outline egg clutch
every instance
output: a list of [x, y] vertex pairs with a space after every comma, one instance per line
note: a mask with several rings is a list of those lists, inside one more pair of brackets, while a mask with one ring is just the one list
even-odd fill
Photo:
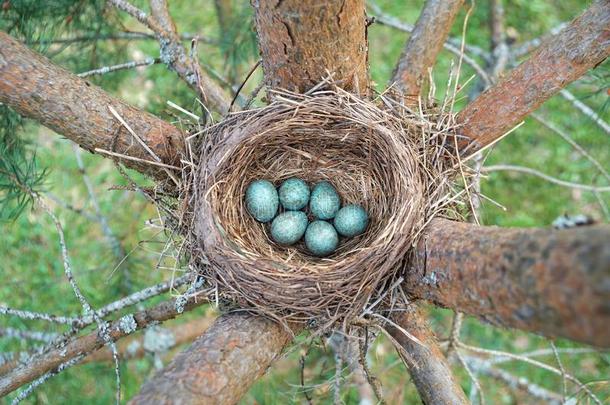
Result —
[[[334, 252], [339, 244], [339, 235], [346, 237], [353, 237], [362, 233], [366, 230], [369, 221], [367, 212], [359, 205], [353, 204], [341, 206], [341, 199], [334, 186], [329, 181], [321, 181], [316, 183], [311, 190], [309, 185], [301, 179], [293, 177], [283, 181], [278, 190], [269, 180], [257, 180], [250, 183], [246, 190], [245, 199], [247, 210], [257, 221], [264, 223], [271, 222], [271, 236], [274, 241], [283, 245], [292, 245], [304, 238], [306, 247], [313, 255], [322, 257], [327, 256]], [[305, 208], [312, 219], [311, 223], [307, 214]], [[278, 211], [282, 211], [278, 216]]]

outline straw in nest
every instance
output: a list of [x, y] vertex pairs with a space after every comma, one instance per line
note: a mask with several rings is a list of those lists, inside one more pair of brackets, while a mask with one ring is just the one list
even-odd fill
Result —
[[[416, 113], [387, 97], [380, 96], [374, 101], [363, 100], [339, 89], [304, 95], [275, 91], [272, 104], [262, 108], [233, 114], [222, 122], [205, 130], [199, 167], [195, 181], [196, 198], [192, 208], [196, 212], [193, 239], [197, 252], [195, 260], [206, 280], [216, 287], [220, 295], [247, 308], [251, 308], [283, 320], [296, 321], [316, 321], [324, 327], [359, 316], [371, 302], [376, 302], [399, 277], [401, 265], [428, 219], [447, 208], [455, 164], [446, 158], [449, 154], [444, 146], [453, 121], [450, 114], [431, 110], [424, 114]], [[288, 247], [276, 244], [270, 239], [268, 226], [255, 221], [245, 209], [244, 194], [249, 182], [258, 179], [267, 179], [277, 185], [294, 175], [312, 183], [327, 179], [336, 187], [344, 203], [359, 203], [370, 213], [369, 227], [363, 235], [342, 241], [337, 251], [327, 258], [312, 257], [301, 244]]]

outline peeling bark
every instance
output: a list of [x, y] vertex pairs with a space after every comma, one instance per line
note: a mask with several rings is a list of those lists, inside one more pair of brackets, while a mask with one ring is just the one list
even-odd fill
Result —
[[564, 230], [485, 227], [443, 220], [433, 220], [416, 251], [415, 259], [404, 274], [404, 286], [410, 295], [430, 301], [435, 304], [471, 314], [493, 324], [534, 332], [547, 337], [563, 337], [605, 348], [610, 346], [610, 225], [587, 226]]
[[332, 72], [334, 81], [345, 90], [366, 94], [368, 83], [368, 56], [365, 9], [364, 0], [332, 0], [321, 2], [294, 0], [273, 1], [269, 0], [253, 1], [266, 85], [271, 88], [281, 88], [304, 93]]
[[131, 400], [130, 404], [173, 404], [177, 403], [190, 404], [236, 404], [255, 381], [264, 374], [272, 362], [276, 360], [284, 348], [292, 339], [292, 335], [277, 323], [263, 318], [247, 314], [229, 314], [221, 317], [199, 338], [187, 349], [176, 356], [171, 363], [145, 384], [138, 395]]
[[464, 404], [469, 404], [462, 389], [454, 377], [450, 367], [437, 342], [436, 338], [427, 323], [423, 312], [414, 306], [409, 306], [407, 310], [394, 318], [395, 322], [418, 339], [423, 345], [417, 343], [393, 326], [388, 326], [387, 330], [392, 336], [409, 354], [412, 359], [403, 359], [409, 370], [411, 376], [420, 396], [422, 403], [427, 405]]
[[452, 24], [464, 0], [427, 0], [423, 10], [408, 40], [393, 74], [393, 81], [404, 95], [417, 98], [420, 94], [428, 77], [428, 70], [434, 66], [437, 56], [446, 40]]
[[[92, 153], [96, 147], [152, 162], [152, 157], [117, 120], [110, 112], [109, 107], [113, 107], [162, 161], [168, 164], [178, 163], [183, 143], [183, 135], [179, 129], [154, 116], [127, 104], [109, 95], [101, 89], [55, 65], [46, 58], [34, 52], [5, 33], [0, 32], [0, 101], [26, 117], [34, 119], [58, 133], [70, 139]], [[160, 179], [168, 175], [159, 167], [133, 160], [117, 159], [127, 166]]]
[[483, 93], [459, 113], [457, 119], [462, 125], [460, 132], [468, 138], [460, 140], [460, 147], [464, 153], [470, 154], [497, 140], [548, 99], [567, 85], [604, 61], [610, 54], [610, 0], [598, 0], [587, 10], [556, 35], [551, 37], [533, 53], [531, 57], [512, 71], [497, 84]]

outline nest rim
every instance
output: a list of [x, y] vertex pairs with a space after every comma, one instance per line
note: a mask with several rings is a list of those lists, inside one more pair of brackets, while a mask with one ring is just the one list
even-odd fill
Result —
[[[326, 325], [358, 317], [369, 303], [379, 299], [395, 281], [428, 219], [445, 209], [451, 193], [451, 182], [441, 180], [456, 172], [452, 161], [446, 159], [445, 138], [451, 132], [452, 115], [441, 111], [423, 115], [398, 104], [388, 110], [387, 104], [363, 99], [338, 89], [305, 95], [275, 90], [272, 103], [265, 107], [235, 114], [205, 130], [199, 169], [195, 181], [199, 189], [193, 207], [204, 219], [195, 223], [194, 242], [198, 252], [197, 262], [207, 264], [198, 268], [224, 297], [245, 307], [282, 320], [295, 321], [321, 321]], [[256, 222], [247, 212], [243, 198], [249, 181], [266, 178], [276, 186], [289, 177], [299, 177], [311, 184], [324, 180], [330, 180], [341, 196], [342, 204], [360, 204], [368, 211], [370, 222], [365, 234], [340, 242], [339, 249], [329, 257], [320, 258], [307, 254], [302, 243], [286, 247], [271, 241], [267, 225]]]

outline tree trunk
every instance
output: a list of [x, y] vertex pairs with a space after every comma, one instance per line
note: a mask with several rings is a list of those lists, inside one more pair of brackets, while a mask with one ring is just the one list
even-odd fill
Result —
[[253, 3], [266, 85], [270, 88], [282, 88], [298, 92], [305, 92], [331, 74], [335, 83], [343, 89], [357, 93], [365, 93], [368, 85], [368, 55], [365, 8], [364, 0], [330, 0], [322, 2], [299, 0], [285, 0], [281, 1], [259, 0]]

